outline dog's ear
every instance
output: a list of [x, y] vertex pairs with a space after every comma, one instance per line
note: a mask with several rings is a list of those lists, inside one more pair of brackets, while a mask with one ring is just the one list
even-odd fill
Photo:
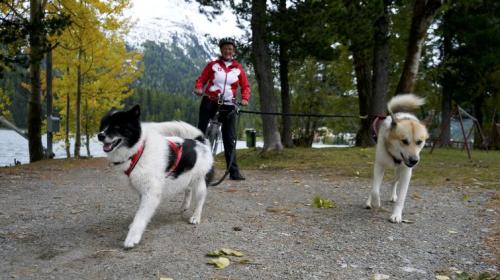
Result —
[[140, 115], [140, 107], [139, 105], [135, 105], [135, 106], [131, 108], [128, 112], [135, 118], [139, 119]]
[[397, 122], [395, 117], [394, 114], [393, 115], [390, 111], [389, 114], [390, 112], [391, 122], [391, 130], [395, 128], [397, 126]]
[[393, 120], [392, 119], [391, 126], [391, 130], [395, 129], [397, 125], [397, 122]]
[[117, 112], [119, 111], [114, 107], [113, 107], [104, 115], [104, 119], [105, 117], [109, 117], [111, 116]]

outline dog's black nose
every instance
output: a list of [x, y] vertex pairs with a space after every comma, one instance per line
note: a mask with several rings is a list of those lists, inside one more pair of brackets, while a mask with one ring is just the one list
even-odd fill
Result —
[[98, 136], [98, 140], [102, 142], [103, 140], [104, 142], [105, 137], [104, 133], [100, 132], [99, 134], [98, 132], [97, 138]]
[[414, 166], [419, 162], [418, 158], [410, 157], [408, 162], [410, 166], [410, 167]]

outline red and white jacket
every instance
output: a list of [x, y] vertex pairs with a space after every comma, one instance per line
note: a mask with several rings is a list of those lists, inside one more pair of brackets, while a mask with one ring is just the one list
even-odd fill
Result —
[[219, 58], [208, 63], [203, 70], [201, 74], [196, 81], [195, 88], [200, 89], [208, 82], [208, 85], [205, 90], [205, 94], [209, 96], [210, 99], [217, 100], [218, 95], [222, 93], [224, 96], [224, 103], [231, 103], [233, 98], [236, 98], [238, 86], [241, 86], [241, 99], [244, 100], [249, 101], [250, 95], [250, 89], [248, 80], [243, 68], [235, 59], [230, 62], [226, 62]]

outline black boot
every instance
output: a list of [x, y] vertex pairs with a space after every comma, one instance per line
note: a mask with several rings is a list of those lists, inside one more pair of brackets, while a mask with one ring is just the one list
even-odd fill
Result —
[[231, 172], [229, 178], [232, 180], [236, 180], [240, 181], [241, 180], [245, 180], [245, 177], [238, 171], [234, 171], [236, 172]]

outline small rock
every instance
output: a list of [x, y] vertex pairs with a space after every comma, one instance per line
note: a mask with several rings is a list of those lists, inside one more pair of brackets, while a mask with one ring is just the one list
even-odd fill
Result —
[[237, 231], [242, 231], [242, 228], [238, 226], [236, 226], [232, 228], [234, 229], [232, 230]]

